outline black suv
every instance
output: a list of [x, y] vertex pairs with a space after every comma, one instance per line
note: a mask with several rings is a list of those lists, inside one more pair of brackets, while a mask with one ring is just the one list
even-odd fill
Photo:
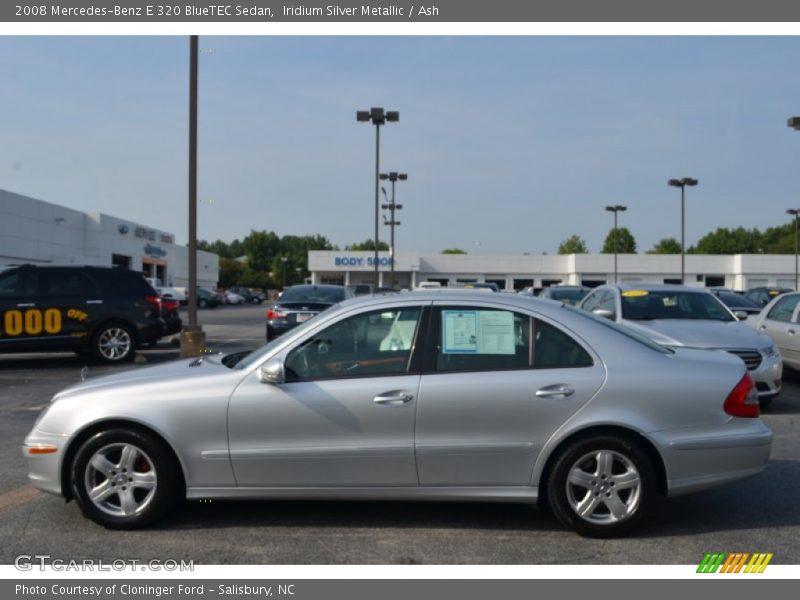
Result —
[[75, 351], [79, 354], [88, 354], [103, 362], [118, 363], [131, 359], [136, 347], [157, 342], [165, 333], [165, 323], [161, 317], [161, 302], [157, 293], [141, 274], [121, 267], [62, 266], [43, 266], [25, 265], [0, 271], [0, 353], [19, 352]]

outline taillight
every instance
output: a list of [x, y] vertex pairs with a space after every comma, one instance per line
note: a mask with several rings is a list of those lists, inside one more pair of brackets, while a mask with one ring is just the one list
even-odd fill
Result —
[[153, 310], [152, 317], [159, 317], [160, 315], [161, 304], [161, 300], [159, 296], [145, 296], [145, 302], [153, 306]]
[[171, 311], [179, 309], [179, 302], [175, 300], [168, 300], [162, 299], [161, 302], [162, 309], [165, 311]]
[[737, 384], [729, 394], [724, 403], [723, 408], [726, 413], [732, 416], [747, 418], [755, 418], [759, 416], [759, 404], [756, 390], [752, 379], [747, 372]]
[[281, 319], [286, 317], [286, 314], [279, 311], [276, 311], [272, 309], [268, 309], [266, 315], [268, 320], [272, 320]]

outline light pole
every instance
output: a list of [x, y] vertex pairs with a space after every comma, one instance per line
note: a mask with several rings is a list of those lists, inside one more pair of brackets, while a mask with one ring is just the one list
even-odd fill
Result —
[[286, 285], [286, 266], [288, 259], [288, 257], [284, 256], [281, 257], [282, 267], [282, 289], [285, 289]]
[[668, 185], [674, 187], [679, 187], [681, 190], [681, 283], [685, 285], [685, 187], [688, 186], [692, 187], [698, 185], [698, 181], [699, 180], [687, 177], [680, 179], [672, 179], [668, 180]]
[[621, 205], [615, 205], [611, 206], [606, 206], [604, 210], [614, 213], [614, 282], [618, 283], [618, 213], [626, 211], [628, 207]]
[[188, 211], [189, 215], [188, 270], [188, 322], [181, 333], [181, 355], [185, 357], [196, 356], [202, 353], [205, 343], [205, 337], [201, 327], [197, 324], [197, 165], [198, 99], [198, 36], [193, 34], [190, 38], [190, 64], [189, 101], [189, 136]]
[[399, 122], [399, 111], [386, 111], [380, 107], [374, 107], [367, 111], [357, 111], [357, 122], [370, 122], [375, 125], [376, 135], [375, 188], [374, 242], [374, 285], [375, 291], [379, 286], [379, 203], [379, 176], [380, 154], [380, 126], [390, 122]]
[[[390, 244], [391, 266], [390, 284], [393, 290], [395, 283], [394, 277], [395, 257], [395, 226], [401, 223], [395, 220], [395, 210], [402, 210], [402, 204], [395, 203], [395, 183], [398, 181], [405, 181], [409, 178], [406, 173], [390, 172], [387, 174], [380, 174], [380, 180], [390, 180], [392, 187], [391, 201], [381, 206], [382, 209], [390, 209], [390, 221], [386, 224], [390, 225]], [[385, 196], [386, 194], [385, 189], [382, 188]]]
[[800, 283], [800, 279], [798, 276], [798, 217], [800, 214], [800, 209], [787, 209], [786, 212], [794, 217], [795, 231], [794, 241], [795, 267], [795, 289], [796, 291], [800, 290], [800, 286], [798, 284]]

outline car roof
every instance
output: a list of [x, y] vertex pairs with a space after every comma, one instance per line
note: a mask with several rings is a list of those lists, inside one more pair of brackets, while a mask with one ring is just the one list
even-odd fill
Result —
[[639, 290], [651, 292], [685, 292], [706, 294], [709, 293], [706, 288], [698, 287], [693, 287], [676, 284], [665, 284], [643, 283], [630, 282], [630, 283], [611, 284], [603, 287], [610, 287], [615, 288], [621, 291], [628, 291]]

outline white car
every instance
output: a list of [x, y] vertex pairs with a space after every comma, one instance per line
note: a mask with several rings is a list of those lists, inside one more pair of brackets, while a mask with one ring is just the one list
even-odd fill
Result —
[[245, 304], [245, 298], [241, 295], [227, 290], [224, 294], [226, 304]]
[[798, 324], [798, 310], [800, 306], [800, 292], [784, 293], [772, 299], [759, 314], [752, 316], [748, 319], [748, 324], [758, 332], [770, 336], [777, 346], [785, 364], [794, 369], [800, 370], [800, 324]]

